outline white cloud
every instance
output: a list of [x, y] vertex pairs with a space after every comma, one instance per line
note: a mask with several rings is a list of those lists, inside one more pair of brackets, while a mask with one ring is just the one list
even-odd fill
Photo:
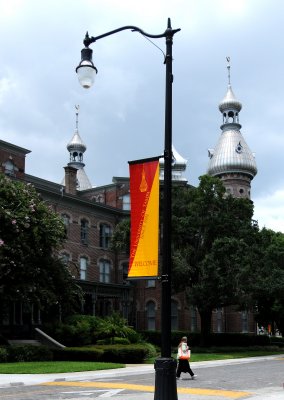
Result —
[[254, 218], [258, 221], [260, 229], [264, 227], [276, 231], [280, 231], [284, 233], [284, 189], [282, 190], [278, 190], [273, 193], [254, 199], [254, 208], [255, 206], [254, 214]]
[[[187, 177], [191, 184], [198, 184], [198, 177], [205, 173], [208, 161], [207, 148], [214, 147], [219, 138], [222, 118], [217, 106], [227, 90], [226, 56], [231, 56], [231, 80], [236, 97], [242, 102], [243, 108], [240, 114], [243, 135], [255, 155], [259, 173], [252, 182], [253, 199], [259, 224], [282, 230], [282, 210], [280, 194], [283, 187], [283, 149], [284, 127], [283, 123], [284, 59], [283, 22], [284, 2], [280, 0], [148, 0], [141, 1], [124, 0], [0, 0], [0, 138], [33, 151], [27, 157], [27, 173], [57, 182], [61, 181], [64, 167], [69, 159], [66, 147], [75, 130], [75, 104], [80, 104], [79, 132], [88, 149], [84, 155], [85, 169], [92, 183], [98, 185], [108, 184], [115, 174], [128, 175], [127, 161], [162, 154], [164, 141], [165, 70], [163, 54], [140, 34], [126, 31], [98, 41], [92, 45], [94, 62], [99, 72], [93, 88], [86, 92], [79, 85], [74, 71], [79, 62], [83, 39], [86, 31], [95, 36], [125, 25], [135, 25], [152, 34], [162, 33], [166, 29], [167, 17], [171, 18], [173, 28], [182, 28], [174, 37], [173, 56], [173, 143], [181, 155], [188, 159]], [[165, 51], [165, 38], [153, 42]], [[263, 198], [262, 193], [264, 186], [267, 193], [274, 193]]]

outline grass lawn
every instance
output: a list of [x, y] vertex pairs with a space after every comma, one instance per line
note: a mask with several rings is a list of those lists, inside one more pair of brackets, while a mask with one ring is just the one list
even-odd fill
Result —
[[112, 369], [117, 368], [122, 368], [126, 366], [124, 364], [110, 363], [97, 362], [55, 361], [46, 361], [42, 362], [22, 362], [4, 363], [0, 363], [0, 374], [37, 374], [60, 373], [76, 372], [87, 371], [92, 371]]
[[254, 350], [248, 351], [239, 352], [217, 353], [202, 353], [192, 354], [190, 362], [204, 361], [217, 360], [223, 360], [240, 358], [255, 357], [265, 356], [279, 354], [284, 354], [284, 350], [278, 351], [270, 351]]

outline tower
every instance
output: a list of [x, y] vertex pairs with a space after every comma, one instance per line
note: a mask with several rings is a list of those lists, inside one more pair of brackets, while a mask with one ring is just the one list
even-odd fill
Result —
[[231, 87], [230, 76], [230, 58], [227, 56], [228, 84], [227, 93], [219, 105], [219, 109], [223, 117], [223, 123], [220, 128], [222, 129], [221, 135], [215, 149], [208, 149], [209, 162], [207, 172], [209, 175], [218, 177], [222, 180], [227, 192], [236, 197], [250, 198], [251, 181], [257, 173], [255, 158], [244, 139], [240, 131], [241, 127], [239, 120], [239, 113], [242, 109], [242, 105], [236, 98]]
[[[77, 169], [76, 184], [76, 189], [81, 191], [92, 188], [92, 186], [85, 172], [84, 168], [85, 164], [83, 162], [83, 155], [87, 148], [83, 142], [79, 134], [78, 129], [78, 124], [79, 106], [75, 106], [76, 110], [76, 128], [73, 136], [71, 140], [67, 145], [67, 149], [70, 155], [70, 160], [67, 167], [71, 167]], [[66, 173], [64, 178], [62, 184], [65, 185], [66, 177]]]

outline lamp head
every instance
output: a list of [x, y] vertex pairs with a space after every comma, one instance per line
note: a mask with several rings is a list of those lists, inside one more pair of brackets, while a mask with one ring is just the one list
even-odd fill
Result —
[[83, 88], [90, 88], [94, 82], [95, 77], [98, 71], [97, 70], [92, 61], [92, 56], [93, 50], [87, 47], [86, 47], [81, 50], [81, 61], [77, 67], [76, 72], [78, 76], [79, 81]]

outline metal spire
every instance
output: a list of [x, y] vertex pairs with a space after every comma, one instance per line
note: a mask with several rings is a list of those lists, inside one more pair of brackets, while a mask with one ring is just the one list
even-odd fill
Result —
[[228, 77], [228, 83], [229, 87], [231, 85], [230, 78], [230, 57], [226, 57], [227, 63]]
[[79, 105], [75, 105], [75, 109], [77, 110], [76, 113], [76, 130], [78, 130], [78, 121], [79, 109]]

